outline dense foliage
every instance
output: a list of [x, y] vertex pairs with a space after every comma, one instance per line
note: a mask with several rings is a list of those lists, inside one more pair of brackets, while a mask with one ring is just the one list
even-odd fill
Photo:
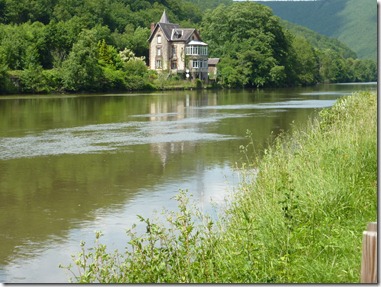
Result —
[[287, 29], [291, 24], [286, 25], [285, 22], [274, 16], [268, 7], [252, 2], [243, 2], [227, 6], [221, 5], [212, 11], [204, 13], [202, 25], [202, 34], [205, 40], [209, 45], [212, 56], [221, 58], [220, 69], [220, 79], [222, 84], [230, 87], [308, 85], [320, 82], [342, 82], [375, 81], [377, 77], [377, 70], [376, 63], [370, 60], [357, 60], [354, 52], [336, 41], [319, 35], [307, 29]]
[[[92, 91], [144, 89], [152, 89], [152, 81], [155, 77], [139, 61], [148, 59], [148, 42], [150, 22], [157, 22], [165, 8], [171, 20], [185, 26], [193, 25], [201, 20], [201, 11], [194, 5], [184, 0], [148, 1], [149, 0], [131, 1], [107, 0], [103, 1], [91, 0], [82, 1], [74, 0], [60, 0], [50, 1], [42, 0], [30, 1], [0, 0], [0, 93], [67, 91]], [[118, 54], [126, 49], [130, 50], [137, 56], [132, 63], [126, 63], [132, 59], [121, 60]], [[113, 61], [104, 61], [105, 52]], [[98, 46], [102, 43], [103, 47]]]
[[280, 136], [271, 147], [265, 150], [263, 157], [253, 163], [249, 153], [253, 141], [241, 150], [248, 156], [247, 168], [242, 168], [242, 182], [224, 214], [214, 221], [204, 215], [189, 203], [185, 192], [180, 192], [177, 198], [179, 205], [178, 212], [163, 211], [161, 223], [152, 219], [138, 218], [147, 228], [139, 234], [134, 226], [127, 233], [129, 239], [125, 250], [112, 252], [100, 240], [101, 233], [97, 232], [97, 244], [92, 248], [87, 247], [83, 241], [81, 254], [73, 257], [77, 269], [68, 266], [74, 281], [86, 283], [307, 283], [358, 283], [360, 278], [361, 250], [362, 233], [368, 223], [377, 219], [377, 97], [375, 93], [364, 92], [342, 98], [330, 109], [323, 110], [319, 118], [311, 124], [307, 131], [295, 129], [293, 133]]
[[319, 57], [320, 72], [320, 76], [323, 81], [336, 82], [356, 82], [377, 81], [377, 67], [375, 61], [368, 59], [357, 59], [356, 54], [344, 44], [334, 38], [330, 38], [326, 36], [318, 34], [307, 28], [290, 23], [284, 20], [281, 20], [282, 26], [298, 38], [305, 38], [315, 49]]
[[290, 75], [290, 70], [288, 69], [288, 58], [291, 47], [291, 43], [289, 39], [282, 29], [277, 18], [273, 16], [271, 10], [264, 6], [248, 2], [227, 6], [221, 5], [209, 13], [205, 13], [203, 21], [202, 33], [212, 52], [212, 56], [221, 57], [220, 70], [220, 76], [222, 83], [231, 87], [238, 86], [256, 86], [273, 85], [271, 86], [283, 85], [289, 81]]
[[[119, 91], [146, 89], [162, 89], [170, 86], [189, 86], [189, 83], [178, 81], [148, 70], [145, 64], [148, 59], [148, 38], [150, 34], [150, 22], [157, 22], [164, 9], [172, 21], [186, 27], [199, 27], [204, 41], [208, 43], [211, 56], [221, 58], [217, 83], [224, 87], [255, 87], [309, 85], [322, 82], [376, 81], [376, 66], [374, 62], [356, 60], [353, 52], [327, 40], [317, 41], [311, 36], [304, 39], [307, 32], [297, 34], [286, 30], [280, 19], [274, 16], [268, 7], [252, 2], [235, 3], [228, 5], [221, 4], [212, 10], [208, 9], [201, 13], [199, 7], [207, 7], [197, 1], [177, 0], [144, 0], [134, 1], [128, 0], [80, 1], [76, 0], [32, 1], [0, 0], [0, 93], [25, 93]], [[210, 1], [208, 7], [214, 8], [220, 1]], [[132, 53], [130, 57], [123, 57], [123, 53]]]

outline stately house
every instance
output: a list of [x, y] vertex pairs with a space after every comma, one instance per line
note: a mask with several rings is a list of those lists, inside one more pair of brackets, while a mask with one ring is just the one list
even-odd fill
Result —
[[193, 28], [182, 28], [177, 24], [170, 23], [165, 11], [164, 11], [159, 22], [151, 24], [151, 34], [148, 40], [150, 44], [149, 55], [149, 65], [150, 69], [160, 71], [166, 71], [182, 75], [185, 77], [193, 79], [198, 78], [202, 80], [208, 80], [208, 45], [200, 40], [201, 38], [197, 30]]

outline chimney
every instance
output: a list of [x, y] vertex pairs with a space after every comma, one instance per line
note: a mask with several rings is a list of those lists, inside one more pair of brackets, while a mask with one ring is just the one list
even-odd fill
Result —
[[155, 23], [152, 22], [150, 26], [151, 33], [152, 33], [155, 27]]

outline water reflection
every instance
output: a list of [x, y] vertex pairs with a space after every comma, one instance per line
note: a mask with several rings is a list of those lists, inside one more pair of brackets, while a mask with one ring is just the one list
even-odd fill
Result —
[[70, 261], [70, 254], [79, 251], [79, 241], [93, 242], [95, 230], [103, 230], [106, 235], [104, 241], [112, 248], [123, 248], [126, 242], [125, 229], [136, 221], [136, 214], [151, 216], [154, 210], [160, 210], [164, 207], [175, 208], [176, 202], [172, 199], [179, 189], [189, 189], [201, 207], [207, 212], [212, 212], [210, 200], [221, 203], [226, 192], [238, 184], [239, 178], [232, 167], [244, 157], [239, 151], [239, 145], [248, 143], [245, 134], [248, 129], [253, 133], [254, 148], [258, 150], [268, 143], [269, 135], [289, 128], [291, 122], [302, 124], [319, 109], [332, 105], [336, 98], [353, 90], [351, 86], [330, 86], [317, 89], [284, 89], [261, 91], [177, 92], [131, 95], [91, 95], [55, 97], [0, 97], [0, 229], [0, 281], [13, 282], [66, 282], [67, 276], [56, 266]]
[[[154, 122], [134, 122], [107, 124], [102, 124], [60, 129], [53, 129], [34, 134], [21, 137], [5, 137], [0, 139], [0, 148], [1, 150], [0, 159], [12, 159], [16, 158], [68, 154], [84, 154], [104, 152], [141, 144], [150, 144], [182, 142], [193, 141], [212, 141], [231, 139], [231, 137], [223, 135], [202, 132], [202, 126], [231, 116], [226, 114], [221, 114], [212, 116], [208, 118], [197, 118], [170, 120], [165, 120]], [[232, 117], [238, 117], [236, 114]]]

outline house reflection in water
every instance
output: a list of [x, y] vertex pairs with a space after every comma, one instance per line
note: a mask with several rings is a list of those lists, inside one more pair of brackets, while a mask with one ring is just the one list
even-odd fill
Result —
[[[161, 97], [159, 101], [150, 103], [150, 115], [149, 120], [153, 122], [164, 122], [168, 123], [166, 128], [161, 128], [153, 129], [149, 132], [154, 135], [157, 140], [156, 142], [151, 144], [151, 152], [158, 153], [164, 169], [171, 154], [177, 154], [187, 152], [194, 152], [195, 150], [196, 143], [193, 138], [187, 138], [185, 133], [194, 132], [198, 132], [197, 129], [199, 129], [201, 124], [197, 119], [205, 117], [205, 113], [209, 113], [215, 110], [206, 109], [208, 110], [201, 109], [201, 107], [212, 106], [217, 106], [217, 94], [210, 94], [202, 93], [192, 95], [186, 94], [183, 99], [169, 97], [166, 99]], [[184, 119], [195, 119], [190, 122]], [[162, 137], [163, 141], [160, 141], [160, 137]]]

